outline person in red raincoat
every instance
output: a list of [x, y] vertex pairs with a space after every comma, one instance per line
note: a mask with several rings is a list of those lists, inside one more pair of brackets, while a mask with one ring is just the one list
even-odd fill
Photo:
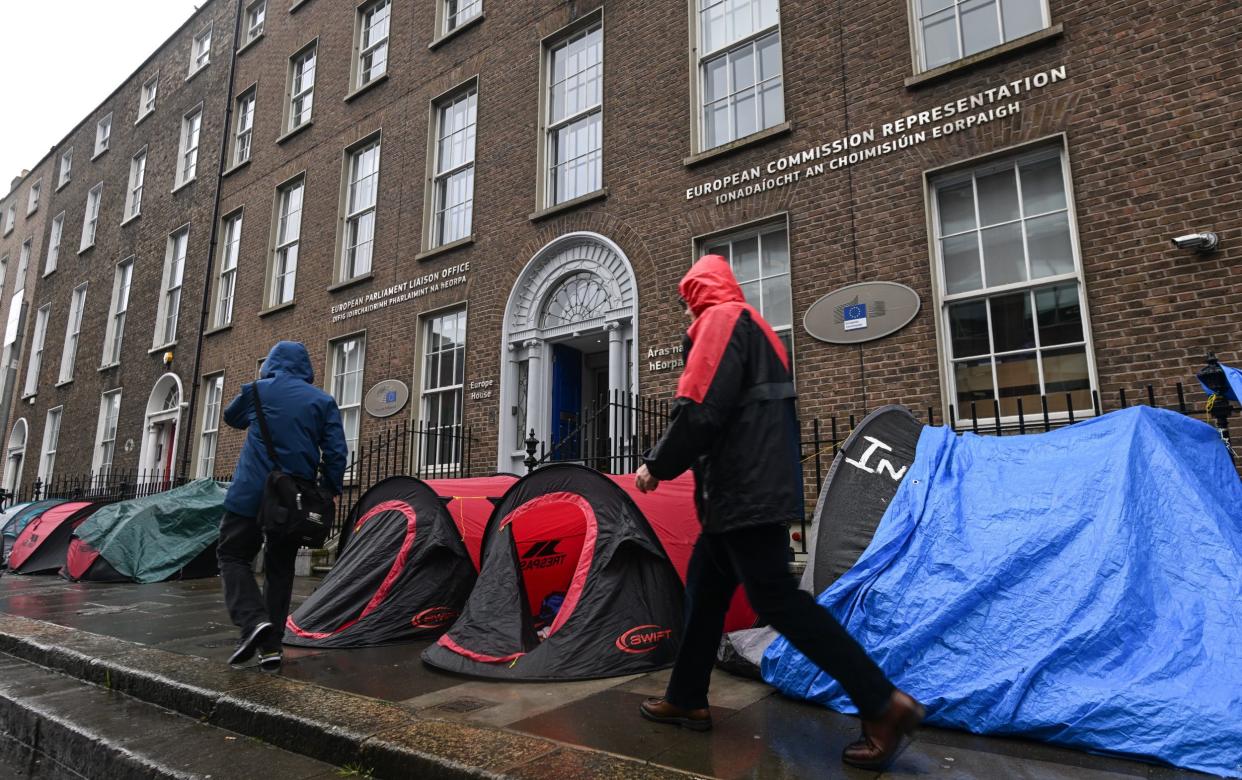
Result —
[[809, 659], [842, 684], [862, 717], [862, 738], [845, 748], [843, 761], [869, 770], [887, 767], [923, 716], [923, 706], [893, 685], [862, 648], [810, 594], [799, 589], [788, 565], [788, 526], [805, 512], [794, 391], [787, 351], [768, 323], [747, 303], [726, 259], [715, 254], [702, 257], [683, 278], [678, 289], [692, 322], [687, 335], [686, 360], [667, 428], [636, 474], [637, 488], [645, 492], [693, 467], [697, 506], [703, 529], [688, 566], [684, 635], [664, 698], [646, 699], [639, 710], [646, 719], [705, 731], [712, 727], [707, 692], [727, 609], [739, 583], [757, 613]]

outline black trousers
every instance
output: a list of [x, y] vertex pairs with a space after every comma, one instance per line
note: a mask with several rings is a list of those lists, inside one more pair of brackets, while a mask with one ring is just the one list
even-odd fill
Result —
[[270, 621], [276, 630], [272, 634], [274, 638], [264, 650], [278, 650], [291, 601], [295, 562], [298, 548], [296, 543], [269, 542], [264, 549], [264, 565], [265, 587], [261, 594], [253, 572], [253, 562], [264, 540], [257, 520], [226, 511], [220, 525], [218, 556], [226, 603], [232, 622], [246, 633], [261, 622]]
[[716, 534], [702, 533], [695, 547], [688, 567], [684, 635], [665, 697], [674, 706], [691, 709], [706, 707], [710, 679], [728, 607], [740, 581], [755, 612], [816, 665], [841, 683], [864, 718], [872, 719], [884, 713], [894, 687], [881, 670], [829, 612], [817, 604], [810, 594], [800, 589], [788, 566], [788, 529], [775, 523]]

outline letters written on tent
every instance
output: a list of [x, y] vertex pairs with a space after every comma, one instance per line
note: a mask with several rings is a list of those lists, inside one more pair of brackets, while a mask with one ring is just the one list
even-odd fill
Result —
[[284, 640], [286, 644], [317, 647], [364, 647], [439, 635], [457, 617], [478, 575], [469, 551], [472, 539], [475, 551], [493, 505], [487, 496], [500, 496], [516, 479], [508, 476], [479, 479], [444, 480], [428, 483], [412, 477], [396, 476], [377, 483], [360, 498], [350, 516], [351, 532], [348, 543], [336, 564], [318, 588], [287, 620]]
[[693, 505], [692, 482], [688, 476], [662, 484], [666, 509], [659, 523], [649, 521], [625, 489], [594, 470], [571, 464], [553, 464], [531, 473], [512, 486], [492, 515], [483, 539], [483, 558], [479, 578], [460, 617], [439, 641], [425, 650], [422, 658], [430, 665], [453, 672], [496, 678], [539, 680], [587, 679], [650, 671], [672, 664], [680, 639], [684, 587], [665, 545], [687, 550], [699, 532]]
[[92, 502], [71, 501], [57, 505], [45, 511], [29, 523], [17, 538], [10, 556], [9, 562], [12, 572], [20, 574], [31, 574], [57, 571], [64, 565], [73, 530], [104, 505]]
[[[825, 479], [815, 508], [808, 545], [808, 562], [800, 583], [801, 588], [815, 595], [821, 593], [854, 565], [870, 543], [901, 482], [914, 460], [916, 446], [923, 427], [904, 406], [887, 405], [867, 415], [841, 446]], [[723, 639], [718, 655], [719, 666], [733, 673], [754, 678], [759, 678], [759, 664], [765, 651], [778, 634], [766, 627], [728, 633]]]

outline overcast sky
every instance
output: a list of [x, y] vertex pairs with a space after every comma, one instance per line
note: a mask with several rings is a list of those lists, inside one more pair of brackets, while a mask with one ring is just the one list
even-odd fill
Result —
[[84, 117], [96, 107], [193, 13], [196, 4], [187, 0], [39, 0], [35, 2], [0, 0], [0, 72], [3, 76], [5, 109], [0, 112], [0, 193], [8, 193], [10, 181], [25, 168], [31, 168]]

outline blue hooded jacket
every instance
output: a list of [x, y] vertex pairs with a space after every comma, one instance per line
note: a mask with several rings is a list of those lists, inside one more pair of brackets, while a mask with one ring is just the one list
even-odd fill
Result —
[[260, 379], [255, 383], [246, 383], [224, 412], [224, 420], [231, 427], [248, 431], [224, 504], [226, 510], [247, 517], [257, 516], [266, 477], [275, 467], [268, 455], [255, 414], [251, 384], [257, 384], [274, 447], [282, 469], [297, 476], [311, 478], [323, 457], [319, 483], [336, 495], [342, 492], [348, 452], [339, 409], [333, 397], [314, 385], [314, 375], [307, 350], [300, 342], [280, 341], [272, 349], [262, 367]]

